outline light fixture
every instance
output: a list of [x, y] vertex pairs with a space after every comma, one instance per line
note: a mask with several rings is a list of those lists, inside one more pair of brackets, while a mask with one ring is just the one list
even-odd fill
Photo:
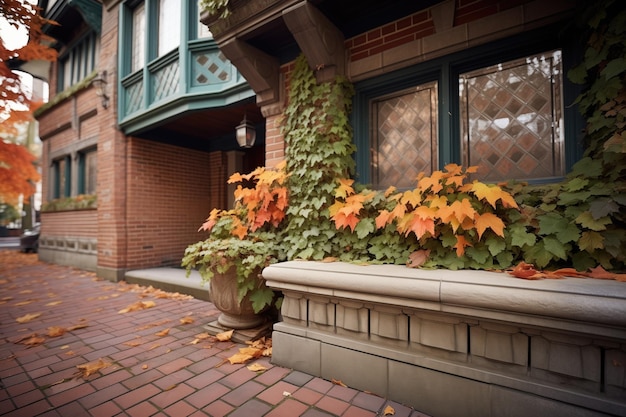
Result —
[[109, 102], [109, 97], [107, 94], [107, 71], [105, 70], [97, 74], [97, 76], [91, 82], [95, 89], [96, 95], [100, 97], [103, 108], [108, 108]]
[[254, 127], [251, 123], [247, 121], [246, 115], [244, 113], [244, 118], [240, 124], [236, 128], [236, 138], [238, 143], [240, 147], [245, 148], [251, 148], [254, 144], [256, 137], [256, 132]]

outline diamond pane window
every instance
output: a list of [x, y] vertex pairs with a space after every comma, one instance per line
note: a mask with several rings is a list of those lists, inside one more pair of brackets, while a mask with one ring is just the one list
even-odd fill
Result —
[[393, 185], [400, 189], [414, 187], [417, 175], [422, 171], [429, 174], [437, 167], [437, 143], [438, 139], [437, 130], [438, 115], [437, 82], [433, 82], [372, 100], [370, 106], [372, 124], [371, 129], [371, 176], [374, 187], [382, 189]]
[[484, 181], [499, 181], [508, 179], [529, 180], [548, 179], [564, 175], [564, 141], [563, 132], [561, 51], [554, 51], [505, 63], [460, 75], [459, 84], [460, 91], [461, 135], [463, 159], [464, 165], [479, 166], [478, 177]]

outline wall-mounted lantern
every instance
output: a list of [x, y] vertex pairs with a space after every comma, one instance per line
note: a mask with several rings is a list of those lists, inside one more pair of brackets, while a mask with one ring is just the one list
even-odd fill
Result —
[[108, 108], [109, 102], [109, 97], [107, 93], [107, 71], [105, 70], [97, 74], [97, 78], [92, 79], [91, 83], [95, 89], [96, 95], [100, 97], [103, 108]]
[[240, 124], [236, 128], [236, 138], [238, 143], [240, 147], [245, 148], [250, 148], [254, 145], [256, 137], [256, 131], [253, 125], [249, 122], [244, 114], [244, 118]]

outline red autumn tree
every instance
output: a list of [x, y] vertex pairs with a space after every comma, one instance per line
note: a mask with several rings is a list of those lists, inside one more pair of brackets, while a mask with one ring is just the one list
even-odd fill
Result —
[[14, 205], [21, 194], [28, 198], [34, 191], [33, 182], [39, 181], [39, 175], [34, 165], [35, 157], [23, 146], [11, 142], [7, 139], [17, 136], [18, 131], [17, 126], [32, 121], [32, 113], [41, 103], [33, 102], [28, 88], [24, 86], [19, 75], [12, 70], [13, 64], [35, 60], [56, 61], [57, 51], [51, 47], [52, 39], [43, 33], [43, 25], [55, 23], [42, 17], [39, 8], [27, 1], [21, 0], [0, 0], [0, 19], [16, 29], [21, 28], [27, 29], [27, 44], [10, 50], [5, 35], [0, 40], [0, 200]]

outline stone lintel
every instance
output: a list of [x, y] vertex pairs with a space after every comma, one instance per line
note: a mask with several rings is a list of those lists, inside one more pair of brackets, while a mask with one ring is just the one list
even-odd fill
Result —
[[318, 82], [330, 81], [337, 75], [345, 75], [345, 60], [346, 54], [343, 34], [337, 27], [333, 25], [327, 17], [307, 1], [303, 1], [282, 11], [284, 21], [296, 40], [300, 48], [306, 57], [310, 67], [315, 70]]

